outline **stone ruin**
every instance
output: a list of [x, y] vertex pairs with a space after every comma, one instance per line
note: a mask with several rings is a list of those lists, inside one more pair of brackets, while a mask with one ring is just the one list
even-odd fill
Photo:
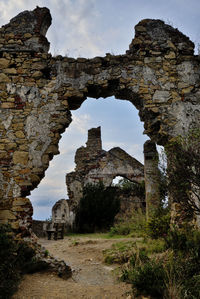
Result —
[[70, 211], [69, 204], [69, 200], [64, 199], [60, 199], [53, 205], [52, 209], [52, 213], [50, 219], [46, 220], [32, 220], [32, 230], [37, 237], [42, 238], [46, 238], [47, 236], [47, 231], [48, 229], [53, 231], [54, 225], [55, 224], [64, 224], [64, 232], [66, 232], [70, 230], [73, 225], [74, 219], [74, 215], [72, 211]]
[[[169, 139], [178, 135], [185, 135], [193, 127], [199, 128], [200, 112], [200, 64], [199, 57], [194, 54], [194, 44], [183, 33], [159, 20], [146, 19], [139, 22], [135, 27], [135, 36], [125, 54], [121, 55], [112, 55], [108, 53], [103, 57], [96, 57], [91, 59], [79, 58], [72, 58], [59, 56], [53, 57], [48, 53], [49, 43], [45, 36], [46, 32], [51, 24], [51, 16], [48, 8], [37, 8], [32, 11], [25, 11], [16, 16], [6, 25], [0, 27], [0, 107], [1, 111], [0, 124], [0, 222], [5, 223], [9, 222], [18, 236], [24, 237], [30, 235], [32, 219], [32, 205], [27, 197], [43, 178], [53, 156], [59, 153], [58, 146], [61, 135], [71, 122], [71, 115], [70, 110], [77, 109], [89, 97], [97, 98], [113, 96], [117, 99], [129, 100], [138, 110], [140, 118], [144, 123], [145, 132], [153, 142], [164, 146]], [[176, 209], [175, 198], [173, 204]]]
[[69, 202], [70, 201], [65, 199], [61, 199], [57, 201], [52, 208], [52, 222], [55, 223], [65, 223], [66, 229], [67, 230], [73, 226], [74, 219], [74, 215], [72, 211], [70, 209]]
[[[133, 182], [140, 183], [144, 182], [144, 168], [142, 164], [119, 147], [112, 148], [108, 151], [102, 150], [101, 127], [97, 128], [93, 128], [88, 131], [88, 139], [85, 147], [81, 147], [76, 151], [75, 158], [76, 167], [74, 171], [66, 175], [66, 183], [68, 191], [70, 210], [75, 214], [81, 198], [83, 194], [83, 188], [89, 183], [95, 184], [101, 182], [107, 187], [111, 186], [114, 179], [118, 176], [124, 177]], [[131, 193], [127, 194], [119, 190], [118, 194], [121, 200], [121, 210], [120, 215], [131, 213], [133, 209], [140, 208], [145, 208], [145, 198], [139, 197]]]

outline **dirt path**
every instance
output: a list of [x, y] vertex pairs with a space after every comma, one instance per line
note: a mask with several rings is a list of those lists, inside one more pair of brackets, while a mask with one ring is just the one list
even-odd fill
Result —
[[131, 286], [121, 282], [117, 282], [112, 273], [114, 266], [108, 266], [103, 263], [103, 259], [102, 250], [109, 248], [114, 243], [119, 242], [119, 240], [91, 239], [85, 237], [75, 238], [66, 238], [63, 240], [51, 241], [40, 239], [40, 243], [52, 254], [57, 258], [65, 260], [67, 264], [69, 264], [73, 270], [73, 277], [67, 280], [64, 280], [51, 273], [37, 273], [25, 276], [20, 285], [17, 293], [13, 297], [13, 299], [49, 299], [53, 298], [60, 299], [85, 298], [90, 299], [98, 299], [131, 298], [129, 294], [131, 290]]

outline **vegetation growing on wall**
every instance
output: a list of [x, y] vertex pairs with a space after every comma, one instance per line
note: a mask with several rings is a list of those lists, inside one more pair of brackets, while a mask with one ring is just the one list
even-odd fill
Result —
[[184, 211], [181, 216], [182, 220], [187, 219], [193, 217], [194, 213], [200, 215], [200, 129], [196, 129], [191, 131], [185, 138], [180, 136], [172, 140], [166, 148], [168, 157], [168, 167], [167, 171], [168, 179], [168, 189], [172, 196], [175, 200], [181, 207]]

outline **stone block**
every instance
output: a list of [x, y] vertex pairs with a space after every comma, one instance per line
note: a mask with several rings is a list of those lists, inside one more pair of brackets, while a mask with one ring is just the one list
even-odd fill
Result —
[[51, 145], [47, 148], [49, 149], [45, 152], [47, 153], [51, 153], [57, 155], [55, 154], [59, 154], [59, 151], [57, 146], [55, 145]]
[[14, 68], [8, 68], [4, 70], [4, 73], [13, 75], [17, 74], [17, 70]]
[[32, 36], [33, 35], [29, 33], [25, 33], [24, 36], [24, 38], [31, 38]]
[[9, 60], [4, 58], [0, 58], [0, 68], [3, 69], [7, 68], [9, 66], [10, 62]]
[[0, 73], [0, 82], [3, 83], [1, 82], [7, 83], [11, 81], [8, 76], [3, 73]]
[[22, 131], [16, 131], [15, 134], [16, 137], [19, 138], [25, 138], [24, 132]]
[[32, 76], [33, 78], [38, 79], [42, 77], [43, 76], [42, 72], [38, 71], [37, 71], [33, 73]]
[[166, 59], [175, 59], [176, 58], [176, 54], [172, 51], [170, 52], [168, 52], [170, 53], [164, 56]]
[[11, 228], [14, 230], [18, 230], [19, 228], [19, 222], [17, 221], [13, 222], [11, 222]]
[[15, 107], [15, 103], [11, 102], [4, 102], [1, 104], [1, 108], [4, 109], [14, 109]]
[[27, 198], [20, 197], [18, 198], [14, 198], [13, 203], [12, 202], [13, 207], [16, 206], [21, 206], [25, 205], [30, 204], [30, 200]]
[[15, 151], [13, 155], [13, 163], [16, 164], [27, 165], [28, 159], [28, 152], [22, 151]]
[[0, 223], [2, 219], [3, 220], [15, 220], [16, 218], [16, 216], [9, 210], [0, 210]]
[[153, 102], [156, 103], [167, 103], [167, 102], [170, 98], [170, 93], [167, 91], [156, 90], [153, 96]]

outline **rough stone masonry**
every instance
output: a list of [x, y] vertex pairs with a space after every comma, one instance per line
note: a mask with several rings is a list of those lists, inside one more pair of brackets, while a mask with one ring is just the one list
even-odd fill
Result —
[[61, 135], [71, 122], [71, 115], [70, 110], [78, 109], [83, 101], [88, 97], [96, 98], [113, 96], [117, 99], [129, 100], [138, 109], [141, 120], [144, 122], [145, 132], [156, 143], [164, 145], [169, 138], [181, 134], [187, 133], [190, 128], [199, 126], [200, 114], [200, 84], [199, 57], [194, 55], [194, 44], [182, 33], [161, 21], [148, 19], [143, 20], [135, 26], [135, 35], [126, 54], [115, 56], [107, 53], [105, 57], [96, 57], [92, 59], [62, 57], [62, 56], [53, 57], [48, 53], [49, 47], [45, 34], [51, 23], [51, 16], [48, 8], [37, 8], [32, 11], [26, 11], [21, 13], [0, 29], [0, 107], [1, 111], [0, 126], [0, 168], [0, 222], [9, 222], [20, 236], [28, 235], [31, 224], [32, 207], [27, 195], [37, 186], [43, 177], [51, 159], [58, 153], [58, 145]]
[[[102, 150], [101, 127], [89, 129], [88, 131], [88, 139], [85, 147], [83, 146], [77, 149], [75, 156], [75, 162], [76, 164], [75, 171], [71, 172], [66, 175], [66, 182], [68, 191], [70, 211], [74, 213], [74, 219], [82, 196], [84, 187], [88, 184], [95, 184], [101, 182], [107, 187], [110, 187], [115, 177], [120, 176], [126, 178], [131, 181], [137, 183], [142, 183], [144, 180], [144, 166], [138, 161], [127, 153], [122, 149], [118, 147], [113, 148], [108, 151]], [[129, 197], [118, 190], [118, 195], [121, 201], [121, 214], [124, 214], [130, 210], [138, 208], [142, 208], [145, 204], [145, 200], [141, 196], [140, 198], [134, 194], [129, 194]]]

